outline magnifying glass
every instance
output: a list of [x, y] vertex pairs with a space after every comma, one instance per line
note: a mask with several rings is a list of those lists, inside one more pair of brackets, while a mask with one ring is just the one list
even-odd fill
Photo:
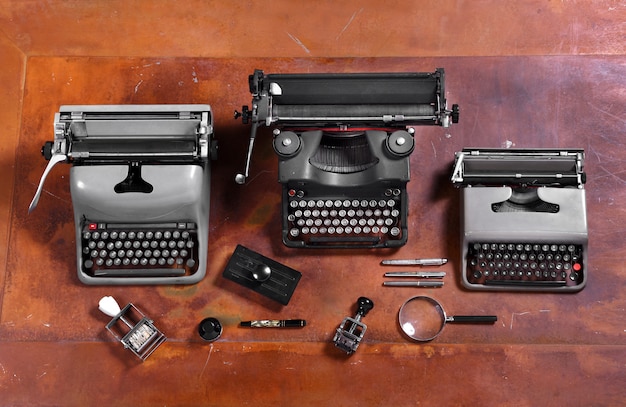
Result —
[[489, 323], [494, 324], [497, 320], [497, 316], [490, 315], [482, 316], [468, 316], [464, 315], [454, 316], [447, 316], [441, 304], [433, 298], [425, 296], [416, 296], [407, 300], [401, 307], [399, 313], [399, 323], [402, 330], [408, 337], [416, 341], [425, 342], [435, 339], [442, 331], [446, 323], [478, 323], [482, 324]]

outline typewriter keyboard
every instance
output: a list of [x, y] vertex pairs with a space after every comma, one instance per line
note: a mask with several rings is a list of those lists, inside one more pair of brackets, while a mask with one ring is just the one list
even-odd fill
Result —
[[198, 270], [198, 250], [197, 231], [195, 223], [180, 222], [147, 224], [126, 224], [83, 222], [81, 245], [82, 251], [82, 269], [86, 274], [96, 277], [182, 276], [193, 274]]
[[583, 280], [583, 247], [579, 244], [557, 243], [482, 243], [470, 243], [468, 247], [466, 278], [472, 284], [478, 284], [498, 286], [519, 286], [551, 287], [579, 285]]
[[381, 197], [371, 198], [340, 198], [330, 199], [298, 197], [298, 191], [290, 190], [287, 197], [288, 201], [284, 235], [286, 245], [295, 247], [346, 246], [382, 247], [399, 246], [406, 241], [406, 234], [402, 229], [402, 223], [406, 216], [402, 214], [401, 193], [399, 189], [388, 189]]

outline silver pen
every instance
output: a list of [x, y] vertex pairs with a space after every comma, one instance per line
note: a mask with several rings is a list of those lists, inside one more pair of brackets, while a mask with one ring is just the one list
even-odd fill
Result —
[[447, 263], [448, 259], [444, 258], [432, 258], [428, 259], [400, 259], [384, 260], [380, 263], [383, 265], [410, 265], [431, 266], [438, 266], [443, 265]]
[[446, 272], [432, 272], [410, 271], [405, 272], [388, 272], [384, 274], [384, 277], [405, 277], [426, 278], [442, 278], [446, 276]]
[[434, 288], [441, 287], [445, 284], [441, 281], [387, 281], [383, 282], [383, 286], [404, 287], [425, 287]]

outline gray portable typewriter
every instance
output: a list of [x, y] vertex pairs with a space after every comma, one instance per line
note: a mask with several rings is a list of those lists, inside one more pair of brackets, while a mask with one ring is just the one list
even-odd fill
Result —
[[451, 182], [461, 188], [462, 206], [461, 239], [462, 283], [466, 288], [478, 290], [550, 291], [575, 292], [583, 289], [587, 281], [587, 246], [588, 240], [585, 195], [584, 151], [576, 149], [476, 149], [467, 148], [457, 153]]
[[194, 284], [206, 275], [210, 190], [210, 174], [209, 159], [214, 158], [216, 152], [210, 105], [102, 105], [62, 106], [54, 119], [54, 141], [45, 143], [42, 153], [49, 161], [28, 211], [33, 211], [39, 199], [45, 179], [54, 165], [60, 162], [71, 163], [70, 188], [74, 213], [78, 278], [86, 284]]
[[410, 180], [409, 162], [415, 143], [413, 126], [432, 125], [447, 127], [458, 121], [459, 110], [456, 104], [449, 111], [446, 105], [444, 69], [438, 68], [435, 72], [397, 73], [265, 74], [258, 69], [249, 78], [249, 87], [253, 97], [251, 108], [244, 106], [241, 113], [236, 112], [235, 117], [241, 116], [244, 123], [253, 122], [244, 173], [237, 175], [236, 182], [244, 183], [249, 174], [250, 159], [257, 129], [261, 125], [274, 126], [273, 146], [279, 160], [278, 171], [279, 181], [282, 185], [282, 242], [289, 247], [318, 248], [362, 248], [399, 247], [408, 240], [406, 183]]

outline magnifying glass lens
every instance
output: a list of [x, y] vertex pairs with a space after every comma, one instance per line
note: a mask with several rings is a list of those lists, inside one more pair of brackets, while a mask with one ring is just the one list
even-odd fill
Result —
[[445, 323], [445, 314], [440, 304], [428, 297], [414, 297], [406, 302], [400, 310], [399, 317], [399, 322], [402, 330], [406, 335], [415, 340], [422, 341], [427, 341], [432, 339], [438, 335], [442, 329]]

